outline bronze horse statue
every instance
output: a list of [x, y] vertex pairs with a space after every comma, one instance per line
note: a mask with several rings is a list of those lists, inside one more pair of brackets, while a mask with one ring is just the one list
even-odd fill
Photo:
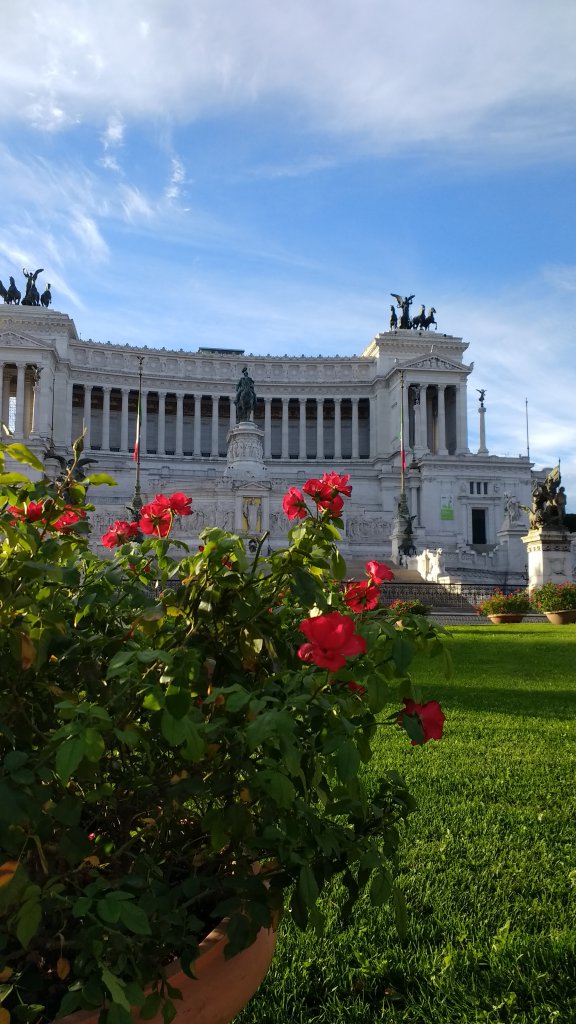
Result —
[[21, 293], [15, 284], [14, 277], [10, 275], [10, 285], [4, 298], [6, 303], [16, 305], [20, 304], [21, 297]]

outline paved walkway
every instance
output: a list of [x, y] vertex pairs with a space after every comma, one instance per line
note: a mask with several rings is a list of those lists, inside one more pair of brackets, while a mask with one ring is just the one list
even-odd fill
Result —
[[[488, 626], [492, 625], [489, 619], [473, 613], [460, 612], [450, 609], [442, 610], [440, 609], [436, 610], [432, 609], [428, 617], [433, 621], [441, 625], [463, 625]], [[536, 614], [529, 614], [524, 617], [524, 622], [539, 624], [548, 621], [544, 615]]]

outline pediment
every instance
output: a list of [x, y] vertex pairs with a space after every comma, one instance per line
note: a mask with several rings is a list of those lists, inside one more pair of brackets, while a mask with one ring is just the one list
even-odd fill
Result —
[[37, 338], [8, 331], [0, 333], [0, 351], [5, 348], [37, 349], [41, 349], [53, 351], [53, 346]]
[[431, 354], [426, 356], [412, 360], [403, 363], [403, 369], [447, 370], [461, 372], [463, 371], [468, 372], [471, 368], [465, 364], [447, 359], [445, 358]]

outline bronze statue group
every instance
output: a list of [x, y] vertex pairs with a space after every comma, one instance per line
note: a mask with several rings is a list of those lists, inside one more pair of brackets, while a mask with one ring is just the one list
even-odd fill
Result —
[[51, 285], [49, 282], [44, 291], [40, 294], [36, 285], [36, 281], [39, 274], [43, 272], [43, 268], [39, 268], [34, 272], [29, 272], [23, 267], [23, 274], [26, 279], [26, 288], [24, 298], [21, 297], [21, 292], [17, 287], [13, 276], [9, 277], [10, 287], [6, 288], [0, 279], [0, 295], [6, 304], [33, 306], [37, 306], [41, 305], [45, 308], [48, 308], [52, 301], [51, 292]]
[[398, 308], [402, 310], [401, 316], [399, 321], [394, 305], [390, 306], [391, 313], [390, 318], [390, 330], [395, 330], [399, 327], [402, 330], [418, 329], [428, 330], [432, 324], [437, 325], [435, 318], [436, 309], [431, 306], [427, 314], [424, 305], [422, 305], [419, 313], [414, 317], [410, 318], [410, 308], [414, 295], [402, 297], [401, 295], [394, 293], [390, 293], [396, 300]]

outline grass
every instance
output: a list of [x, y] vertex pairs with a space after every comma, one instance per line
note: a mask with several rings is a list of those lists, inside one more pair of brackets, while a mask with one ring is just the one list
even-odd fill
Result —
[[409, 747], [399, 731], [383, 730], [372, 772], [394, 766], [405, 774], [420, 805], [404, 832], [401, 882], [409, 907], [409, 936], [403, 944], [395, 933], [390, 909], [361, 905], [348, 928], [337, 922], [337, 893], [324, 902], [329, 922], [324, 937], [300, 933], [287, 921], [283, 925], [272, 970], [257, 995], [237, 1020], [237, 1024], [366, 1024], [381, 1020], [391, 1024], [567, 1024], [576, 1020], [576, 626], [520, 625], [485, 627], [452, 627], [448, 641], [454, 660], [454, 677], [447, 682], [432, 661], [414, 673], [426, 697], [440, 699], [447, 716], [444, 740], [418, 748]]

